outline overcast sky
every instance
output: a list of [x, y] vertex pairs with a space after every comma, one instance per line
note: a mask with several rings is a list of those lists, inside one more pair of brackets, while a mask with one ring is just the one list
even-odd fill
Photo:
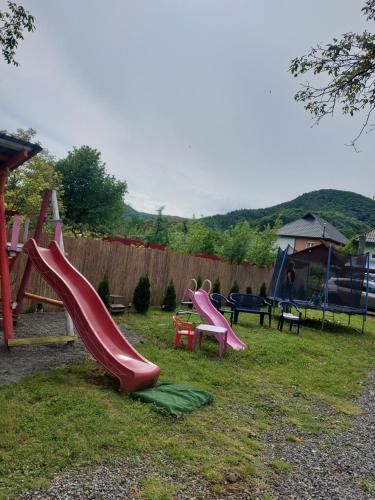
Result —
[[27, 34], [15, 58], [22, 64], [18, 69], [0, 61], [0, 129], [35, 128], [43, 145], [57, 157], [62, 157], [75, 146], [86, 144], [100, 150], [110, 173], [128, 182], [127, 202], [140, 211], [152, 211], [164, 204], [166, 213], [184, 216], [224, 213], [233, 209], [266, 207], [295, 197], [304, 192], [322, 188], [352, 190], [368, 196], [375, 194], [374, 144], [375, 132], [366, 136], [359, 145], [362, 151], [359, 155], [345, 145], [356, 135], [360, 122], [339, 116], [325, 120], [317, 127], [312, 127], [311, 118], [293, 98], [299, 83], [287, 72], [290, 59], [305, 52], [319, 41], [330, 41], [333, 36], [347, 31], [363, 30], [366, 24], [360, 10], [364, 1], [354, 0], [156, 0], [19, 0], [36, 18], [36, 32]]

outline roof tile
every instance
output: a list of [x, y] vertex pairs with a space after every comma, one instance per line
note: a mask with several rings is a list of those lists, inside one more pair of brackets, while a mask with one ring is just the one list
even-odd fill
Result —
[[348, 240], [346, 237], [331, 224], [322, 218], [313, 214], [309, 213], [302, 218], [285, 225], [277, 232], [281, 236], [299, 237], [312, 238], [322, 238], [330, 240], [337, 243], [346, 244]]
[[366, 242], [371, 243], [375, 243], [375, 229], [372, 229], [366, 233]]

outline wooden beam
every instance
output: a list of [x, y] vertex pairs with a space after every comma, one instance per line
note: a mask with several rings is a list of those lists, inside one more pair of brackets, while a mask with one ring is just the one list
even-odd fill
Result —
[[14, 338], [12, 311], [12, 304], [11, 289], [9, 271], [9, 263], [7, 249], [7, 236], [6, 225], [5, 206], [4, 195], [6, 188], [6, 177], [4, 171], [0, 177], [0, 271], [1, 293], [1, 306], [3, 318], [3, 334], [5, 342], [13, 338]]
[[61, 307], [65, 307], [62, 301], [50, 298], [27, 292], [25, 292], [24, 297], [40, 302]]
[[40, 344], [59, 343], [64, 343], [73, 342], [78, 339], [74, 336], [48, 336], [46, 337], [35, 337], [27, 338], [9, 339], [7, 343], [8, 347], [14, 347], [26, 345], [36, 345]]
[[5, 211], [5, 215], [10, 217], [15, 215], [19, 215], [19, 212], [15, 210], [7, 209]]
[[[47, 216], [49, 204], [52, 196], [52, 189], [47, 189], [44, 194], [43, 199], [38, 218], [33, 238], [35, 239], [36, 243], [39, 243], [42, 233], [43, 226], [45, 222]], [[24, 295], [27, 289], [31, 274], [32, 264], [30, 258], [28, 257], [26, 265], [24, 272], [18, 292], [16, 300], [17, 305], [14, 313], [18, 316], [21, 312]]]
[[5, 169], [12, 170], [16, 168], [23, 163], [29, 158], [29, 154], [27, 150], [26, 149], [22, 149], [14, 156], [5, 161], [1, 166], [1, 169]]
[[20, 217], [17, 213], [17, 215], [14, 215], [12, 227], [11, 237], [10, 250], [13, 251], [17, 251], [17, 247], [19, 238], [20, 228]]

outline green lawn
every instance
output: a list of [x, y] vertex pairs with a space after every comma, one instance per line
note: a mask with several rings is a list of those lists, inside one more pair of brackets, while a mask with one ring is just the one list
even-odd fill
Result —
[[[298, 445], [300, 432], [328, 432], [349, 426], [348, 416], [361, 411], [351, 403], [351, 397], [360, 391], [367, 372], [375, 367], [375, 321], [368, 320], [365, 336], [340, 326], [323, 331], [302, 326], [300, 336], [267, 328], [258, 326], [256, 317], [243, 314], [235, 332], [249, 345], [247, 350], [239, 352], [228, 351], [223, 359], [217, 358], [217, 343], [205, 339], [202, 351], [195, 353], [171, 349], [174, 333], [170, 314], [154, 309], [145, 316], [133, 314], [119, 320], [146, 341], [138, 349], [149, 359], [161, 367], [161, 381], [172, 381], [190, 384], [210, 391], [214, 396], [214, 403], [179, 420], [156, 413], [150, 406], [134, 401], [116, 390], [117, 386], [93, 361], [72, 367], [67, 366], [24, 379], [17, 384], [0, 387], [0, 498], [12, 498], [27, 488], [47, 486], [53, 476], [63, 471], [125, 457], [135, 461], [147, 457], [160, 471], [160, 475], [145, 477], [141, 494], [146, 498], [168, 498], [178, 491], [191, 476], [197, 476], [211, 483], [214, 491], [223, 492], [228, 486], [225, 480], [227, 474], [234, 471], [239, 479], [234, 486], [238, 489], [248, 489], [266, 483], [268, 475], [289, 473], [289, 464], [269, 459], [264, 444], [266, 432], [285, 429], [285, 439]], [[172, 483], [164, 481], [166, 462], [171, 468], [184, 472]], [[344, 324], [347, 318], [337, 316]]]

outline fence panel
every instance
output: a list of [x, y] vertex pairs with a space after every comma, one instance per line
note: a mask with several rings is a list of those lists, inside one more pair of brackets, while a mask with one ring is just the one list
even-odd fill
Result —
[[[271, 278], [272, 271], [270, 267], [260, 268], [247, 264], [236, 265], [204, 258], [181, 254], [167, 250], [163, 251], [146, 248], [138, 248], [124, 245], [118, 242], [110, 242], [94, 239], [65, 237], [64, 241], [69, 260], [92, 284], [96, 288], [105, 275], [108, 276], [111, 293], [124, 296], [125, 305], [132, 301], [133, 293], [141, 275], [148, 274], [151, 285], [151, 304], [156, 305], [161, 304], [167, 284], [172, 278], [176, 289], [177, 301], [180, 301], [191, 278], [196, 278], [199, 274], [203, 279], [207, 278], [214, 282], [216, 278], [220, 279], [222, 293], [227, 295], [235, 279], [239, 283], [241, 292], [245, 292], [247, 286], [251, 286], [254, 293], [258, 293], [263, 282], [267, 285]], [[29, 292], [54, 298], [59, 298], [37, 272], [33, 269], [28, 289]], [[27, 255], [20, 255], [14, 266], [12, 274], [12, 281], [13, 297], [15, 298], [27, 259]], [[25, 300], [23, 311], [31, 311], [35, 305], [30, 300]], [[43, 235], [41, 245], [46, 247], [51, 239], [51, 235]], [[45, 310], [53, 310], [53, 306], [45, 306]]]

